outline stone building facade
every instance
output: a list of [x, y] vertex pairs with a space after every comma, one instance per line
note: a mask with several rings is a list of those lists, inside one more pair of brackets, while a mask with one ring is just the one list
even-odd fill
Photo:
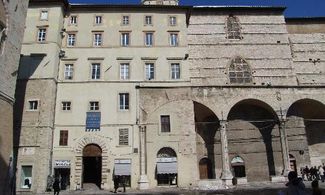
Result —
[[16, 82], [17, 68], [18, 70], [20, 52], [22, 39], [23, 38], [25, 19], [28, 5], [28, 1], [20, 1], [16, 0], [10, 1], [1, 0], [0, 3], [0, 76], [0, 170], [1, 168], [0, 177], [0, 194], [9, 194], [13, 186], [14, 172], [13, 168], [15, 161], [13, 147], [13, 107], [15, 99], [14, 96]]
[[[118, 177], [124, 180], [128, 187], [146, 189], [161, 186], [169, 186], [209, 188], [222, 188], [230, 184], [233, 177], [237, 177], [239, 183], [258, 181], [283, 181], [288, 171], [307, 165], [318, 165], [325, 161], [323, 133], [325, 115], [324, 96], [324, 50], [324, 27], [311, 32], [305, 30], [316, 21], [285, 20], [282, 7], [190, 7], [178, 6], [178, 1], [143, 1], [143, 5], [69, 5], [64, 1], [51, 1], [50, 5], [33, 0], [27, 13], [26, 30], [30, 32], [24, 39], [17, 90], [20, 135], [17, 181], [17, 191], [39, 192], [46, 191], [48, 176], [61, 177], [61, 184], [66, 189], [74, 190], [84, 188], [86, 183], [92, 183], [103, 189], [113, 189], [113, 179]], [[324, 20], [319, 18], [318, 22], [324, 26]], [[26, 178], [32, 185], [25, 185]], [[26, 176], [26, 170], [32, 172]]]

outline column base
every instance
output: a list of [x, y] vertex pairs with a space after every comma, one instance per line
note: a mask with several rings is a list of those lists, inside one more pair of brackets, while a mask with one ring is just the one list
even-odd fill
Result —
[[279, 183], [282, 182], [280, 183], [285, 182], [287, 181], [287, 178], [284, 176], [270, 176], [270, 179], [272, 183]]
[[139, 189], [142, 190], [149, 189], [149, 183], [147, 175], [142, 175], [141, 174], [140, 179], [138, 182]]
[[227, 186], [233, 185], [233, 180], [232, 182], [233, 177], [232, 173], [229, 171], [223, 171], [222, 174], [221, 178], [224, 184]]

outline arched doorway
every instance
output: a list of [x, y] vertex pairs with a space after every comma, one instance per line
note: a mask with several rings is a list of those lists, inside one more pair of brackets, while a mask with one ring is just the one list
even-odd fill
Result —
[[89, 144], [84, 147], [83, 152], [83, 184], [86, 183], [91, 183], [96, 184], [100, 189], [101, 185], [101, 181], [102, 163], [102, 151], [100, 147], [98, 145], [94, 144]]
[[178, 172], [177, 163], [177, 157], [175, 151], [172, 149], [167, 147], [163, 147], [165, 148], [160, 149], [157, 154], [157, 165], [156, 172], [157, 182], [159, 186], [166, 185], [177, 185], [177, 176]]
[[199, 167], [200, 179], [212, 179], [212, 171], [211, 160], [207, 158], [202, 158], [199, 162]]
[[316, 166], [321, 165], [325, 160], [325, 149], [324, 151], [325, 143], [325, 105], [318, 101], [310, 99], [302, 99], [293, 103], [289, 108], [287, 112], [287, 117], [286, 128], [290, 153], [295, 156], [296, 162], [298, 168], [305, 167], [305, 165], [311, 164], [312, 166]]
[[234, 157], [231, 161], [231, 165], [234, 173], [234, 177], [239, 178], [241, 178], [246, 177], [246, 173], [244, 160], [239, 156]]
[[[216, 158], [221, 158], [220, 153], [219, 155], [214, 151], [218, 151], [221, 146], [220, 134], [215, 134], [220, 126], [220, 123], [218, 118], [211, 109], [200, 103], [194, 101], [195, 125], [195, 129], [197, 134], [196, 139], [196, 144], [200, 175], [200, 179], [216, 179], [216, 174], [214, 170], [216, 169]], [[201, 162], [202, 159], [199, 158], [205, 156], [208, 158]], [[209, 164], [204, 165], [200, 163], [208, 163], [209, 160]]]
[[245, 154], [246, 163], [245, 164], [245, 173], [247, 177], [247, 181], [269, 181], [272, 176], [280, 175], [283, 168], [283, 165], [281, 149], [276, 149], [281, 145], [278, 125], [279, 121], [276, 113], [269, 105], [259, 100], [253, 99], [247, 99], [239, 102], [232, 107], [228, 115], [228, 125], [227, 132], [228, 138], [229, 154]]

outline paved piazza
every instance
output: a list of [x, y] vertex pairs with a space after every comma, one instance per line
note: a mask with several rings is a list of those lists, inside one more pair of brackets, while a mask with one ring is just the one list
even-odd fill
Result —
[[[237, 186], [236, 188], [232, 188], [227, 190], [208, 190], [204, 191], [192, 189], [192, 190], [177, 188], [164, 187], [143, 191], [133, 190], [129, 190], [125, 193], [122, 192], [123, 188], [119, 188], [117, 194], [133, 194], [139, 195], [152, 194], [175, 195], [278, 195], [281, 191], [285, 192], [286, 188], [284, 183], [278, 183], [274, 184], [266, 183], [253, 183], [249, 185]], [[87, 187], [91, 189], [87, 189], [78, 191], [61, 191], [60, 193], [61, 195], [76, 194], [85, 194], [89, 195], [94, 194], [115, 194], [113, 191], [101, 190], [96, 189], [90, 186]], [[311, 193], [311, 182], [304, 182], [309, 192]], [[323, 194], [325, 193], [325, 183], [319, 183], [319, 184]], [[53, 194], [53, 192], [49, 193], [49, 192], [45, 194]]]

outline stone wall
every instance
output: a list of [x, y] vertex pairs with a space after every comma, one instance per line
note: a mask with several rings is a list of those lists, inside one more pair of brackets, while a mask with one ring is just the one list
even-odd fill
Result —
[[[229, 84], [228, 73], [228, 68], [232, 59], [238, 56], [246, 60], [251, 69], [253, 81], [252, 85], [264, 85], [268, 83], [272, 85], [285, 85], [292, 84], [296, 82], [293, 72], [292, 66], [291, 53], [284, 19], [283, 15], [268, 13], [263, 14], [259, 13], [239, 13], [233, 12], [217, 14], [213, 13], [204, 13], [197, 11], [191, 14], [188, 30], [189, 50], [190, 56], [189, 60], [191, 80], [193, 85], [225, 85]], [[237, 40], [230, 40], [226, 38], [226, 20], [230, 13], [237, 17], [240, 23], [242, 38]]]
[[13, 187], [13, 178], [15, 162], [16, 160], [13, 155], [13, 112], [14, 96], [17, 72], [19, 61], [21, 47], [21, 43], [23, 38], [26, 13], [27, 12], [28, 0], [23, 1], [14, 0], [10, 1], [0, 1], [0, 11], [1, 19], [0, 17], [1, 30], [5, 30], [1, 32], [0, 63], [0, 116], [0, 133], [1, 137], [0, 142], [0, 184], [0, 194], [9, 194]]

